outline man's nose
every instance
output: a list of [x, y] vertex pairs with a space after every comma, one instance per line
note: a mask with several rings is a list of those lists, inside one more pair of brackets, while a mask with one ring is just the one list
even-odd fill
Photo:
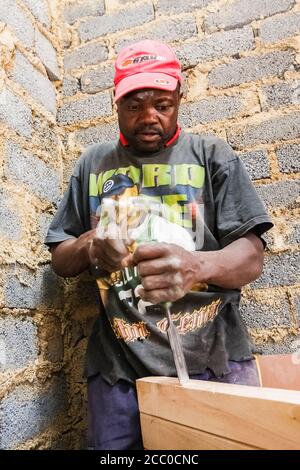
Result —
[[154, 106], [148, 106], [143, 109], [143, 110], [141, 118], [144, 123], [151, 124], [156, 123], [158, 122], [157, 111]]

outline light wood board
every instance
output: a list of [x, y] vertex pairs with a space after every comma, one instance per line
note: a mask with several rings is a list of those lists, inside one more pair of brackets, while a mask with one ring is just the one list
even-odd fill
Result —
[[[184, 446], [192, 446], [191, 449], [202, 448], [212, 449], [219, 448], [241, 448], [241, 444], [247, 448], [276, 449], [300, 449], [300, 392], [294, 391], [226, 384], [194, 380], [190, 381], [182, 387], [176, 378], [158, 377], [151, 377], [137, 380], [138, 399], [141, 416], [143, 437], [146, 449], [176, 449], [184, 432], [191, 434], [185, 440]], [[199, 439], [199, 448], [197, 444], [197, 435]]]

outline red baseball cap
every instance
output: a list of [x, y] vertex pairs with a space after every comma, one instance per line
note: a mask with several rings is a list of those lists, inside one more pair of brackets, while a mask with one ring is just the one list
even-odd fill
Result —
[[115, 89], [115, 102], [128, 93], [135, 90], [145, 88], [153, 88], [172, 91], [176, 89], [178, 82], [182, 83], [181, 67], [180, 63], [171, 48], [166, 44], [152, 40], [143, 40], [122, 49], [118, 55], [115, 64], [115, 75], [114, 79]]

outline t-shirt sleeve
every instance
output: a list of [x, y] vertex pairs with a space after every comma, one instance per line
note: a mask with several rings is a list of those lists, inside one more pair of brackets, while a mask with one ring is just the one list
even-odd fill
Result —
[[84, 220], [83, 195], [82, 187], [80, 178], [72, 174], [68, 187], [48, 230], [45, 241], [46, 245], [50, 246], [55, 243], [59, 243], [71, 238], [77, 238], [86, 231]]
[[249, 231], [256, 233], [259, 237], [273, 226], [265, 207], [261, 199], [257, 193], [243, 164], [239, 157], [232, 153], [232, 158], [229, 158], [225, 164], [221, 166], [213, 178], [213, 189], [215, 202], [216, 218], [216, 227], [220, 244], [223, 247], [246, 234]]

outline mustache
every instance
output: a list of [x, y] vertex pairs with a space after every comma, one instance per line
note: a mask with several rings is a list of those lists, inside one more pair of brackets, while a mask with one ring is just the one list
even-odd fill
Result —
[[145, 133], [150, 132], [155, 133], [161, 136], [162, 138], [163, 134], [163, 133], [161, 129], [154, 126], [140, 126], [135, 129], [134, 134], [143, 133]]

